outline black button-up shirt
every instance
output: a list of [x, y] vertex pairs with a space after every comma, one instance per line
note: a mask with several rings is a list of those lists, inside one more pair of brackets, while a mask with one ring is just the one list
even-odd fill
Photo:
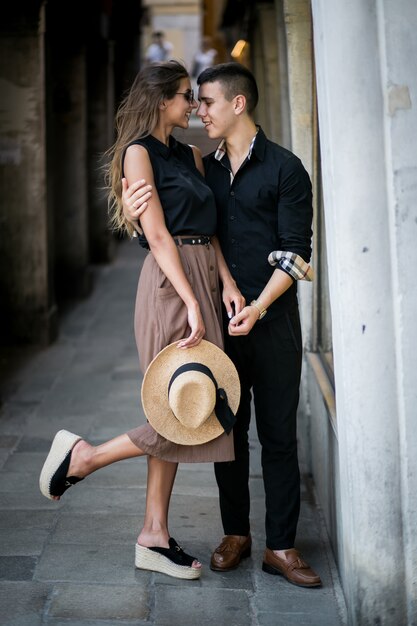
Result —
[[[293, 252], [309, 263], [311, 255], [312, 193], [310, 179], [299, 158], [289, 151], [267, 139], [260, 127], [248, 157], [233, 178], [227, 153], [219, 161], [215, 152], [204, 158], [206, 181], [215, 195], [218, 215], [218, 235], [224, 256], [233, 277], [248, 303], [259, 296], [275, 269], [268, 263], [268, 254], [277, 250]], [[293, 285], [269, 307], [268, 314], [262, 321], [266, 321], [278, 316], [297, 303], [297, 288], [295, 280]]]

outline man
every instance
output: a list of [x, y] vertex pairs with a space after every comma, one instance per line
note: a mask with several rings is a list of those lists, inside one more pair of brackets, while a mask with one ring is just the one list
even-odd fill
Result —
[[236, 365], [241, 380], [242, 396], [234, 430], [236, 460], [231, 463], [215, 463], [215, 472], [220, 494], [220, 505], [225, 537], [211, 557], [211, 569], [218, 571], [227, 571], [237, 566], [242, 558], [250, 554], [251, 544], [249, 521], [249, 447], [248, 436], [251, 408], [251, 389], [253, 393], [258, 434], [262, 449], [262, 463], [266, 500], [266, 547], [263, 570], [272, 574], [283, 574], [290, 582], [303, 586], [320, 586], [321, 580], [302, 559], [294, 546], [300, 503], [300, 480], [297, 455], [296, 422], [302, 358], [302, 345], [296, 286], [297, 279], [310, 277], [312, 202], [311, 183], [301, 161], [290, 152], [268, 140], [261, 129], [255, 125], [253, 115], [258, 99], [258, 92], [254, 76], [239, 63], [226, 63], [206, 69], [198, 78], [200, 104], [198, 114], [210, 138], [222, 140], [216, 152], [204, 158], [206, 180], [214, 192], [218, 211], [218, 236], [227, 265], [248, 305], [229, 321], [225, 349]]
[[169, 42], [165, 40], [165, 33], [161, 31], [157, 31], [152, 34], [152, 42], [147, 49], [145, 57], [147, 63], [154, 63], [158, 62], [165, 61], [172, 55], [173, 45]]
[[321, 586], [320, 577], [311, 569], [294, 547], [300, 504], [300, 478], [297, 453], [296, 422], [302, 359], [302, 344], [296, 285], [298, 279], [311, 280], [311, 269], [308, 264], [311, 253], [312, 196], [310, 179], [301, 162], [294, 154], [267, 139], [261, 128], [255, 125], [253, 115], [258, 99], [258, 92], [254, 76], [239, 63], [225, 63], [206, 69], [198, 78], [200, 107], [197, 112], [210, 138], [222, 140], [217, 150], [204, 158], [206, 179], [215, 196], [218, 210], [218, 235], [227, 266], [248, 304], [234, 316], [231, 301], [224, 298], [229, 321], [225, 339], [225, 350], [236, 365], [241, 380], [241, 400], [234, 429], [235, 462], [214, 464], [225, 536], [211, 557], [211, 569], [224, 572], [234, 569], [251, 552], [248, 433], [251, 413], [251, 395], [253, 391], [258, 434], [262, 449], [262, 463], [266, 502], [266, 547], [262, 569], [271, 574], [281, 574], [294, 584], [305, 587]]

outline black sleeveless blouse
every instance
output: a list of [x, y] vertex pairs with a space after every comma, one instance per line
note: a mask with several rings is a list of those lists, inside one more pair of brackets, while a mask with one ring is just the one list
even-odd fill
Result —
[[[169, 147], [150, 135], [144, 138], [133, 141], [128, 145], [141, 145], [147, 149], [153, 170], [155, 183], [164, 214], [167, 228], [171, 235], [214, 235], [216, 231], [217, 219], [214, 195], [206, 183], [204, 178], [196, 167], [192, 150], [189, 146], [178, 141], [173, 136], [169, 137]], [[141, 235], [139, 242], [147, 248], [146, 239]]]

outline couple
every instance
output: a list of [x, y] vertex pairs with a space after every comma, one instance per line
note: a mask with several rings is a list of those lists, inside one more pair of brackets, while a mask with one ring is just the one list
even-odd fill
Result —
[[[268, 140], [252, 118], [259, 96], [254, 76], [242, 65], [230, 62], [206, 69], [198, 78], [199, 102], [197, 106], [186, 69], [174, 60], [146, 67], [138, 75], [116, 116], [118, 134], [108, 172], [113, 226], [140, 234], [140, 242], [150, 249], [140, 276], [135, 314], [135, 331], [145, 389], [147, 376], [166, 349], [172, 354], [198, 353], [187, 359], [210, 367], [217, 359], [198, 354], [208, 344], [216, 350], [224, 347], [239, 374], [241, 397], [232, 434], [226, 428], [214, 438], [194, 445], [184, 445], [164, 437], [150, 424], [158, 410], [158, 394], [151, 394], [155, 406], [145, 407], [148, 423], [95, 448], [74, 434], [61, 430], [55, 438], [41, 474], [41, 490], [46, 496], [57, 500], [69, 486], [111, 462], [148, 454], [148, 475], [145, 520], [136, 545], [136, 566], [190, 579], [201, 576], [201, 562], [182, 551], [168, 531], [168, 508], [178, 462], [214, 462], [225, 536], [212, 555], [210, 566], [214, 571], [231, 571], [251, 552], [248, 437], [251, 396], [253, 390], [266, 496], [266, 548], [263, 563], [264, 571], [285, 576], [294, 585], [320, 587], [320, 580], [294, 547], [300, 503], [300, 480], [297, 456], [296, 421], [302, 354], [296, 280], [310, 278], [312, 200], [310, 179], [297, 156]], [[192, 111], [196, 108], [210, 138], [222, 140], [216, 152], [202, 160], [200, 150], [177, 142], [171, 135], [174, 128], [187, 128]], [[222, 323], [221, 299], [227, 312]], [[224, 370], [231, 371], [228, 357]]]

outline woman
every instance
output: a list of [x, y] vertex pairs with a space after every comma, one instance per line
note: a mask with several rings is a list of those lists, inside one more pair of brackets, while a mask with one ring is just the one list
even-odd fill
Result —
[[[177, 142], [171, 135], [174, 127], [187, 128], [192, 111], [197, 107], [186, 69], [175, 60], [146, 66], [137, 76], [116, 117], [117, 139], [110, 151], [111, 160], [108, 171], [111, 222], [115, 228], [133, 233], [133, 226], [123, 217], [122, 186], [142, 178], [151, 184], [152, 191], [136, 229], [145, 236], [150, 252], [145, 260], [139, 281], [135, 313], [135, 332], [141, 367], [144, 372], [156, 355], [172, 342], [178, 341], [178, 349], [187, 349], [198, 345], [203, 338], [222, 348], [221, 301], [218, 285], [219, 272], [223, 285], [223, 299], [229, 311], [233, 305], [238, 313], [244, 305], [244, 301], [228, 271], [217, 241], [213, 237], [216, 230], [216, 212], [213, 195], [204, 180], [201, 155], [198, 149]], [[57, 433], [40, 478], [42, 494], [57, 501], [67, 488], [97, 470], [116, 461], [148, 454], [148, 475], [145, 520], [137, 541], [141, 548], [159, 551], [167, 561], [166, 573], [183, 578], [199, 578], [202, 565], [195, 559], [184, 553], [170, 536], [168, 528], [168, 508], [178, 462], [228, 461], [234, 458], [232, 436], [225, 433], [206, 443], [191, 446], [172, 443], [160, 435], [148, 423], [96, 447], [67, 431]], [[51, 480], [51, 461], [57, 458], [57, 449], [69, 451]]]

